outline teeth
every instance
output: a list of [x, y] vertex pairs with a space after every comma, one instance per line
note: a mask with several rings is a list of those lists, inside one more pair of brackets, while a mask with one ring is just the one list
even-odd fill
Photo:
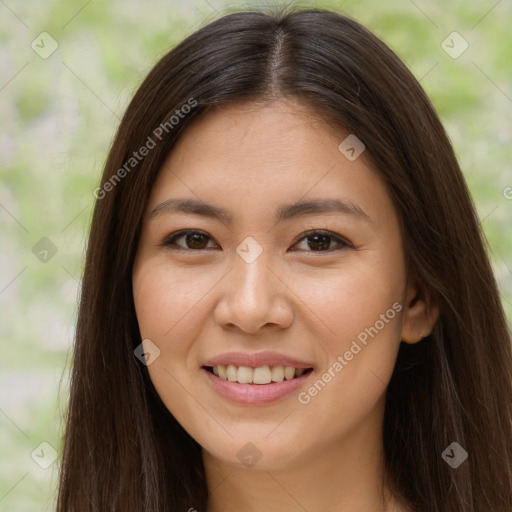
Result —
[[283, 366], [275, 366], [272, 368], [271, 375], [271, 380], [274, 382], [282, 382], [284, 379], [284, 370]]
[[248, 383], [252, 382], [253, 376], [253, 371], [250, 367], [240, 366], [239, 368], [238, 366], [237, 378], [236, 380], [240, 383]]
[[293, 378], [295, 375], [295, 368], [291, 367], [285, 367], [284, 370], [284, 378], [287, 380], [293, 379]]
[[255, 384], [267, 384], [271, 382], [271, 371], [269, 366], [264, 366], [262, 367], [258, 367], [253, 370], [252, 382]]
[[267, 384], [273, 382], [281, 382], [284, 380], [290, 380], [303, 374], [307, 370], [304, 368], [284, 367], [280, 365], [270, 367], [267, 365], [255, 368], [245, 366], [225, 365], [213, 366], [213, 374], [225, 380], [232, 382], [255, 384]]
[[227, 378], [227, 373], [226, 368], [224, 365], [220, 365], [216, 367], [218, 372], [218, 376], [226, 380]]
[[234, 382], [237, 380], [237, 369], [236, 367], [232, 365], [228, 365], [227, 368], [226, 372], [227, 376], [227, 380]]

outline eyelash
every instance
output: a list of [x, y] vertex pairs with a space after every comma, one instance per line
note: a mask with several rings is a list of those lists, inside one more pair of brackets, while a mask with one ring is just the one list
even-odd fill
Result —
[[[304, 250], [302, 251], [321, 254], [324, 253], [330, 253], [342, 250], [348, 248], [355, 248], [350, 243], [334, 233], [326, 230], [313, 230], [303, 233], [301, 238], [297, 240], [294, 244], [295, 245], [302, 241], [315, 235], [322, 235], [327, 236], [340, 245], [337, 247], [324, 250], [315, 251], [311, 250]], [[195, 233], [203, 235], [212, 240], [212, 238], [205, 232], [198, 230], [183, 230], [175, 233], [166, 238], [160, 245], [174, 251], [186, 252], [197, 251], [204, 251], [213, 248], [193, 249], [176, 246], [175, 241], [189, 234], [193, 234]]]

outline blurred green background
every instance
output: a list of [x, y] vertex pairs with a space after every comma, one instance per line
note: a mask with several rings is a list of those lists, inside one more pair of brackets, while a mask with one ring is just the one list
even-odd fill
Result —
[[[115, 130], [131, 96], [157, 60], [184, 37], [222, 14], [262, 4], [207, 0], [173, 1], [34, 1], [0, 0], [0, 335], [2, 346], [0, 369], [0, 512], [53, 510], [59, 464], [52, 449], [60, 453], [62, 418], [66, 405], [70, 360], [85, 245], [94, 199], [93, 195]], [[481, 218], [508, 319], [512, 319], [512, 187], [511, 140], [512, 99], [511, 80], [511, 1], [363, 1], [293, 2], [297, 6], [330, 8], [353, 16], [380, 36], [406, 63], [429, 94], [451, 138]]]

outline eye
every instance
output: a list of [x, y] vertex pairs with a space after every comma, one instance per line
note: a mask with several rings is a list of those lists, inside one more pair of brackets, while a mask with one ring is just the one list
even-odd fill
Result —
[[[167, 246], [172, 249], [176, 248], [171, 246], [176, 246], [178, 251], [179, 249], [186, 250], [188, 249], [193, 250], [199, 250], [207, 248], [205, 242], [206, 240], [212, 238], [205, 233], [200, 231], [194, 230], [188, 230], [184, 231], [181, 231], [172, 235], [168, 238], [162, 243], [163, 246]], [[185, 239], [185, 246], [174, 243], [178, 240], [183, 238]]]
[[[321, 230], [314, 230], [304, 233], [295, 245], [301, 245], [298, 243], [306, 243], [306, 247], [310, 249], [309, 251], [303, 248], [298, 250], [306, 250], [306, 252], [331, 252], [348, 248], [353, 246], [342, 238], [329, 231]], [[208, 241], [212, 238], [202, 231], [194, 230], [186, 230], [175, 233], [166, 239], [161, 245], [169, 248], [173, 250], [200, 250], [213, 247], [208, 247]], [[184, 239], [184, 245], [175, 243], [180, 239]], [[337, 247], [332, 248], [331, 244], [333, 240], [337, 243]]]
[[[345, 248], [351, 247], [353, 246], [340, 237], [328, 231], [322, 230], [314, 230], [305, 233], [299, 240], [296, 245], [300, 242], [308, 240], [310, 242], [306, 242], [306, 246], [313, 250], [308, 252], [329, 252], [341, 250]], [[339, 247], [330, 248], [331, 242], [332, 240], [336, 241]]]

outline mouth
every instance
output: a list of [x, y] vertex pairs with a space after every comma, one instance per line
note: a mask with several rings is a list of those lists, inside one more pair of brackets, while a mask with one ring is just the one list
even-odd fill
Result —
[[217, 365], [215, 366], [203, 366], [202, 368], [222, 380], [242, 384], [248, 384], [261, 386], [286, 381], [295, 380], [301, 377], [309, 375], [313, 371], [313, 367], [305, 368], [296, 368], [292, 366], [272, 365], [274, 366], [266, 365], [257, 367], [228, 365]]
[[220, 397], [238, 405], [249, 406], [260, 406], [269, 405], [291, 396], [307, 385], [314, 375], [314, 368], [299, 368], [276, 365], [272, 366], [268, 365], [257, 367], [253, 367], [229, 365], [219, 365], [215, 366], [202, 366], [200, 370], [210, 388]]

